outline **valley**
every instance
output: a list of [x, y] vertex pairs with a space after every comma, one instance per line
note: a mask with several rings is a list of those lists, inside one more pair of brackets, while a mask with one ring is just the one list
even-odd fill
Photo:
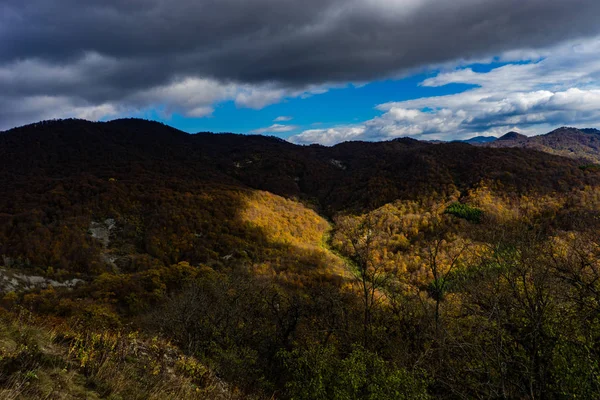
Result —
[[191, 135], [156, 122], [129, 119], [103, 122], [76, 120], [47, 121], [0, 133], [0, 316], [6, 328], [0, 331], [0, 395], [9, 398], [199, 398], [313, 399], [356, 398], [455, 398], [592, 397], [599, 392], [599, 276], [600, 171], [582, 167], [593, 160], [565, 157], [525, 146], [455, 143], [434, 144], [408, 139], [379, 142], [348, 142], [333, 146], [298, 146], [273, 137], [202, 133]]

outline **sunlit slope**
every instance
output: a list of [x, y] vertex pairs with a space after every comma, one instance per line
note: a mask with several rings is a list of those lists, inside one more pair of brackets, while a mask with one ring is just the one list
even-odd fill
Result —
[[346, 276], [348, 272], [344, 266], [344, 262], [328, 249], [327, 238], [331, 227], [329, 223], [314, 210], [309, 208], [297, 201], [281, 197], [265, 191], [257, 191], [245, 197], [245, 204], [240, 218], [252, 227], [260, 229], [264, 234], [266, 240], [276, 247], [287, 248], [287, 251], [278, 255], [274, 259], [268, 260], [257, 265], [257, 271], [273, 274], [294, 275], [302, 275], [306, 278], [312, 275]]

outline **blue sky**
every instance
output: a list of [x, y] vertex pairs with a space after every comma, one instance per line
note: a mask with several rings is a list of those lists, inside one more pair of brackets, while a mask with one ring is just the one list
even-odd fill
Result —
[[277, 136], [299, 144], [320, 143], [329, 145], [348, 140], [386, 140], [406, 136], [422, 139], [448, 140], [465, 139], [478, 135], [499, 136], [511, 130], [516, 130], [528, 135], [541, 134], [561, 126], [597, 127], [600, 121], [600, 85], [596, 79], [600, 72], [600, 37], [565, 43], [539, 51], [506, 53], [473, 63], [456, 62], [401, 77], [358, 84], [351, 83], [320, 88], [314, 93], [296, 92], [292, 95], [279, 98], [272, 104], [256, 107], [245, 107], [233, 99], [215, 104], [209, 115], [197, 118], [179, 114], [151, 111], [142, 116], [161, 121], [191, 133], [203, 131], [267, 134]]
[[85, 0], [3, 0], [0, 24], [0, 130], [46, 119], [75, 117], [97, 121], [136, 116], [159, 120], [188, 132], [210, 131], [276, 135], [298, 144], [320, 143], [329, 145], [349, 140], [387, 140], [406, 136], [429, 140], [464, 139], [479, 135], [501, 135], [512, 129], [527, 135], [544, 133], [560, 126], [600, 127], [600, 0], [302, 0]]
[[[471, 87], [467, 84], [453, 84], [436, 88], [419, 86], [420, 82], [436, 74], [432, 72], [412, 75], [404, 78], [384, 80], [358, 85], [348, 83], [342, 87], [331, 89], [325, 93], [302, 97], [288, 98], [259, 110], [236, 106], [233, 100], [223, 102], [216, 105], [213, 112], [209, 117], [191, 118], [176, 113], [166, 116], [154, 111], [143, 115], [148, 118], [159, 120], [184, 131], [192, 133], [204, 131], [220, 132], [249, 133], [277, 124], [296, 127], [288, 132], [264, 132], [283, 138], [300, 133], [304, 130], [317, 127], [328, 128], [340, 125], [357, 123], [371, 119], [382, 113], [376, 109], [377, 105], [388, 102], [459, 93]], [[486, 71], [494, 65], [476, 65], [473, 67]], [[280, 117], [290, 117], [290, 121], [275, 121]]]

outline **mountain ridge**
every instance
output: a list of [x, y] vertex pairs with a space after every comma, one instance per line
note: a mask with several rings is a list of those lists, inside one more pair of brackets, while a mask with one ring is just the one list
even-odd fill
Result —
[[[98, 123], [78, 120], [66, 120], [35, 124], [9, 130], [0, 135], [0, 163], [4, 176], [17, 174], [53, 177], [63, 177], [71, 174], [90, 173], [102, 178], [128, 179], [133, 171], [151, 173], [165, 178], [176, 177], [250, 187], [282, 195], [315, 200], [328, 212], [342, 209], [350, 204], [358, 209], [378, 207], [401, 196], [411, 197], [452, 185], [465, 189], [483, 180], [497, 181], [518, 189], [557, 190], [560, 180], [556, 178], [578, 168], [579, 162], [533, 151], [540, 149], [497, 149], [492, 146], [475, 146], [465, 143], [432, 144], [408, 138], [401, 138], [386, 142], [346, 142], [331, 146], [299, 146], [278, 138], [252, 135], [199, 133], [188, 134], [161, 123], [132, 119]], [[582, 180], [589, 179], [582, 174], [575, 172]]]
[[575, 159], [583, 163], [600, 163], [600, 131], [592, 128], [579, 129], [570, 127], [562, 127], [545, 134], [528, 137], [514, 132], [508, 133], [497, 140], [483, 145], [496, 148], [505, 147], [517, 147], [534, 149], [548, 153]]

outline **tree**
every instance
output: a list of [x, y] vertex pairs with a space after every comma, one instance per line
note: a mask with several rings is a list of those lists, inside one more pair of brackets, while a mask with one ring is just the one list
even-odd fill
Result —
[[427, 267], [429, 268], [433, 279], [429, 286], [429, 294], [435, 303], [434, 316], [434, 321], [436, 334], [439, 333], [440, 325], [441, 310], [440, 306], [443, 301], [450, 282], [451, 276], [461, 264], [461, 259], [469, 246], [469, 242], [459, 238], [451, 232], [448, 227], [438, 220], [433, 227], [435, 237], [424, 250]]
[[344, 216], [336, 220], [337, 232], [337, 237], [342, 243], [344, 253], [348, 255], [349, 260], [354, 272], [361, 296], [363, 309], [363, 347], [369, 348], [372, 336], [373, 322], [373, 310], [384, 296], [384, 290], [392, 276], [393, 266], [381, 255], [381, 250], [386, 248], [386, 241], [390, 241], [390, 235], [380, 228], [384, 218], [386, 218], [385, 214], [371, 213], [357, 217]]

